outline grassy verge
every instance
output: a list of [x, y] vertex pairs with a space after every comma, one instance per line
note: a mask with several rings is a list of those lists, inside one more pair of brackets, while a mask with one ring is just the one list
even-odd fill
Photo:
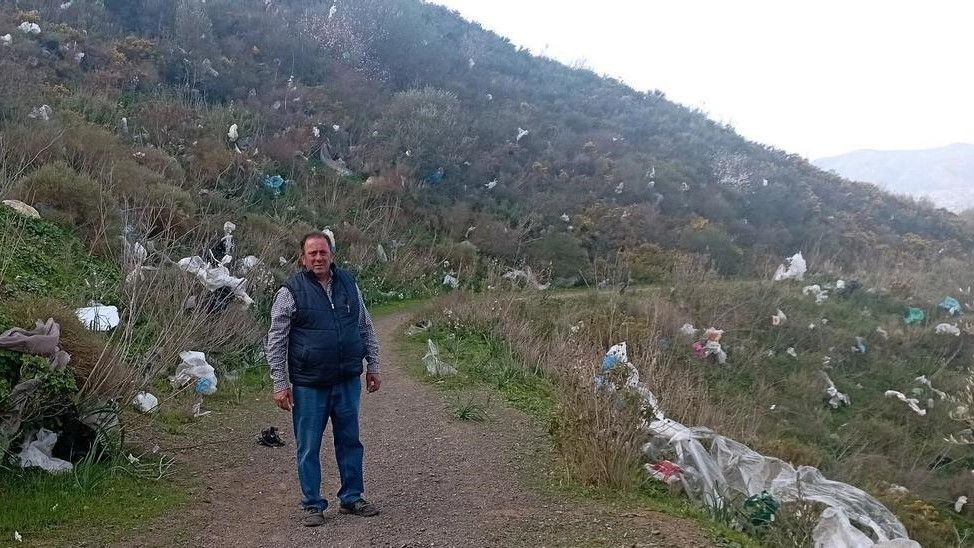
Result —
[[[448, 330], [435, 328], [416, 336], [399, 335], [396, 340], [398, 351], [408, 372], [417, 378], [434, 385], [444, 392], [452, 403], [447, 412], [459, 420], [479, 420], [490, 415], [491, 396], [482, 396], [483, 389], [536, 420], [546, 433], [551, 431], [559, 403], [559, 397], [555, 381], [540, 372], [531, 371], [521, 364], [508, 345], [491, 334], [475, 330]], [[619, 512], [654, 511], [694, 521], [718, 544], [724, 546], [759, 546], [756, 541], [712, 519], [706, 509], [693, 504], [684, 497], [672, 494], [661, 484], [646, 480], [640, 470], [634, 468], [633, 473], [641, 478], [633, 489], [623, 490], [590, 487], [574, 479], [559, 466], [556, 457], [553, 462], [541, 464], [530, 478], [536, 489], [549, 496], [598, 502], [616, 508]], [[457, 367], [458, 375], [438, 378], [428, 376], [421, 360], [427, 351], [427, 337], [436, 344], [442, 359]]]

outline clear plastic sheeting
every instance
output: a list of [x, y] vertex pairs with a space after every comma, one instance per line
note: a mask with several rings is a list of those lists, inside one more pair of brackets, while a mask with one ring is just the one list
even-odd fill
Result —
[[821, 519], [811, 533], [815, 548], [920, 548], [919, 543], [908, 539], [900, 538], [878, 542], [874, 542], [868, 536], [851, 525], [849, 518], [845, 513], [836, 508], [831, 507], [824, 510]]
[[816, 546], [860, 546], [842, 543], [842, 538], [857, 541], [863, 546], [886, 546], [919, 547], [917, 543], [908, 540], [907, 531], [892, 512], [867, 493], [851, 485], [826, 479], [816, 468], [807, 466], [795, 467], [779, 459], [762, 455], [740, 443], [717, 434], [706, 428], [691, 428], [665, 417], [654, 396], [647, 386], [639, 381], [638, 369], [628, 361], [624, 342], [608, 350], [594, 381], [597, 387], [613, 391], [634, 391], [641, 399], [644, 419], [639, 428], [651, 437], [643, 447], [644, 452], [654, 463], [668, 458], [682, 470], [681, 481], [684, 489], [691, 498], [710, 506], [721, 506], [725, 501], [746, 498], [765, 491], [777, 501], [784, 503], [802, 500], [822, 503], [832, 511], [823, 513], [817, 526]]
[[19, 456], [21, 468], [39, 467], [53, 474], [67, 473], [73, 469], [72, 463], [52, 456], [52, 451], [57, 441], [57, 434], [45, 429], [41, 429], [35, 434], [29, 437]]
[[774, 275], [774, 281], [780, 281], [790, 279], [794, 279], [802, 282], [807, 271], [807, 264], [803, 257], [801, 252], [800, 252], [784, 260], [786, 261], [778, 267]]
[[456, 375], [458, 372], [456, 368], [442, 360], [439, 356], [438, 350], [432, 340], [428, 338], [427, 342], [428, 346], [428, 352], [423, 358], [423, 363], [429, 375], [434, 376], [441, 376]]
[[179, 268], [185, 272], [196, 276], [200, 283], [204, 285], [208, 291], [212, 292], [224, 287], [231, 289], [234, 295], [243, 302], [245, 306], [252, 305], [253, 299], [246, 293], [246, 280], [231, 276], [229, 270], [225, 265], [211, 266], [200, 256], [193, 256], [181, 259], [177, 264]]

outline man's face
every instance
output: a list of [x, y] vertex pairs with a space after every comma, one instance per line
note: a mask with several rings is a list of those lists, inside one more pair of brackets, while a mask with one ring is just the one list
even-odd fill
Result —
[[326, 275], [329, 271], [333, 261], [333, 256], [327, 238], [324, 237], [310, 238], [305, 242], [301, 258], [302, 265], [319, 277]]

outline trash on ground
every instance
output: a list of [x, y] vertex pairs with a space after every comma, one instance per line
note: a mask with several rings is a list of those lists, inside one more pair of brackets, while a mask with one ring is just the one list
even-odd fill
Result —
[[405, 334], [408, 336], [414, 336], [418, 334], [429, 330], [432, 326], [432, 322], [427, 319], [419, 321], [413, 324], [406, 330]]
[[428, 338], [428, 353], [423, 357], [423, 362], [429, 375], [434, 376], [441, 376], [454, 375], [458, 373], [456, 368], [440, 359], [438, 350], [432, 340]]
[[923, 323], [925, 320], [925, 311], [922, 309], [914, 307], [907, 308], [904, 318], [904, 320], [907, 325], [913, 325]]
[[563, 213], [560, 217], [560, 218], [562, 221], [567, 223], [570, 222], [570, 218], [568, 214], [567, 213]]
[[76, 309], [75, 314], [81, 322], [87, 329], [95, 331], [107, 331], [116, 327], [120, 321], [119, 313], [117, 307], [103, 305], [99, 303], [89, 303], [89, 306]]
[[193, 417], [196, 418], [206, 416], [212, 413], [212, 411], [204, 411], [202, 407], [203, 403], [201, 399], [195, 402], [191, 409]]
[[906, 495], [911, 492], [906, 487], [895, 484], [891, 484], [886, 492], [892, 495]]
[[272, 426], [263, 430], [257, 437], [257, 444], [273, 448], [278, 447], [283, 447], [285, 444], [279, 435], [276, 427]]
[[766, 527], [770, 525], [775, 521], [775, 517], [780, 507], [780, 503], [766, 491], [762, 491], [747, 498], [744, 503], [744, 511], [748, 513], [748, 518], [752, 526], [760, 528]]
[[28, 115], [28, 118], [33, 119], [38, 119], [44, 121], [49, 121], [53, 111], [49, 105], [45, 104], [41, 106], [33, 109]]
[[249, 255], [240, 260], [240, 271], [245, 275], [260, 265], [262, 262], [257, 256]]
[[37, 23], [35, 23], [24, 21], [17, 28], [22, 32], [26, 34], [32, 34], [36, 35], [41, 33], [41, 29]]
[[[643, 452], [653, 463], [669, 458], [684, 471], [680, 478], [684, 491], [693, 499], [712, 507], [721, 508], [730, 500], [737, 500], [766, 492], [780, 504], [802, 500], [820, 503], [828, 507], [818, 521], [816, 538], [870, 538], [850, 523], [848, 516], [854, 516], [857, 525], [868, 531], [880, 542], [896, 539], [908, 539], [907, 531], [892, 512], [871, 495], [851, 485], [826, 479], [816, 468], [808, 466], [795, 467], [779, 459], [762, 455], [742, 444], [702, 427], [691, 428], [665, 417], [654, 395], [639, 379], [638, 369], [628, 361], [624, 342], [610, 348], [594, 381], [596, 387], [613, 391], [628, 391], [642, 400], [640, 407], [645, 418], [639, 429], [652, 437], [643, 447]], [[900, 546], [919, 547], [916, 543], [908, 544], [901, 541]], [[821, 546], [841, 546], [845, 544], [826, 543]], [[676, 458], [660, 456], [675, 453]]]
[[939, 323], [935, 328], [935, 332], [938, 334], [946, 334], [960, 337], [961, 331], [957, 326], [946, 323]]
[[22, 542], [23, 538], [21, 534], [17, 531], [14, 531], [14, 540], [17, 542]]
[[954, 504], [954, 508], [955, 512], [960, 513], [963, 511], [963, 507], [967, 504], [968, 500], [967, 496], [962, 495], [957, 498]]
[[797, 352], [795, 348], [793, 347], [788, 347], [786, 350], [786, 354], [794, 358], [797, 358]]
[[491, 190], [497, 186], [498, 182], [496, 178], [484, 184], [484, 186], [487, 190]]
[[927, 387], [942, 400], [947, 398], [947, 394], [944, 392], [933, 387], [931, 381], [924, 375], [914, 378], [915, 382]]
[[279, 175], [275, 175], [271, 176], [266, 176], [263, 181], [263, 187], [271, 191], [275, 196], [281, 194], [283, 190], [285, 184], [285, 180]]
[[685, 335], [691, 337], [695, 336], [698, 330], [690, 323], [685, 323], [679, 330], [679, 334]]
[[813, 295], [815, 298], [815, 304], [821, 304], [828, 299], [828, 292], [819, 285], [816, 284], [803, 287], [802, 292], [803, 295]]
[[41, 219], [39, 212], [31, 206], [19, 200], [3, 200], [2, 203], [7, 206], [12, 208], [19, 213], [30, 218]]
[[205, 353], [193, 351], [185, 351], [178, 354], [182, 361], [171, 381], [174, 387], [179, 388], [186, 386], [196, 378], [195, 390], [198, 394], [211, 395], [216, 392], [218, 383], [214, 368], [207, 363]]
[[856, 336], [856, 341], [851, 350], [855, 353], [864, 354], [867, 352], [867, 348], [866, 343], [864, 338], [860, 336]]
[[8, 33], [0, 37], [0, 44], [5, 45], [3, 46], [8, 46], [12, 44], [12, 34]]
[[253, 303], [253, 299], [247, 294], [246, 288], [247, 280], [231, 276], [228, 268], [223, 264], [216, 266], [211, 266], [198, 255], [181, 259], [177, 264], [178, 268], [189, 274], [196, 276], [199, 281], [211, 293], [225, 287], [231, 294], [243, 302], [245, 307], [249, 307]]
[[377, 254], [377, 257], [380, 262], [385, 263], [389, 260], [385, 250], [382, 244], [377, 244], [376, 250]]
[[774, 281], [779, 281], [791, 279], [802, 281], [807, 270], [807, 266], [801, 252], [785, 259], [785, 262], [778, 267], [773, 278]]
[[892, 390], [887, 390], [884, 394], [887, 398], [894, 397], [905, 403], [919, 416], [925, 416], [927, 411], [919, 407], [919, 400], [913, 398], [909, 398], [904, 394], [898, 391]]
[[525, 266], [523, 270], [519, 269], [510, 271], [501, 276], [504, 279], [510, 281], [512, 285], [522, 281], [526, 286], [530, 286], [538, 290], [545, 290], [549, 288], [551, 284], [542, 284], [539, 282], [529, 266]]
[[951, 316], [963, 313], [962, 312], [962, 308], [960, 303], [957, 299], [947, 296], [939, 305], [939, 307], [947, 311]]
[[838, 391], [835, 385], [828, 375], [823, 370], [822, 374], [828, 385], [826, 389], [826, 395], [829, 397], [828, 404], [832, 409], [837, 409], [842, 405], [849, 406], [851, 405], [851, 401], [847, 395]]
[[778, 326], [787, 320], [787, 317], [779, 308], [776, 313], [777, 314], [772, 315], [771, 320], [773, 326]]
[[888, 332], [882, 327], [880, 326], [876, 328], [876, 332], [881, 336], [882, 336], [884, 340], [889, 340], [889, 336]]
[[51, 358], [51, 365], [56, 370], [63, 369], [70, 361], [71, 355], [59, 348], [60, 325], [50, 317], [46, 322], [36, 321], [34, 329], [28, 330], [17, 327], [12, 328], [0, 334], [0, 348], [6, 348], [18, 352]]
[[523, 128], [518, 127], [517, 131], [516, 142], [519, 142], [521, 138], [525, 137], [529, 132], [529, 130], [521, 129]]
[[157, 411], [159, 402], [157, 397], [150, 393], [141, 391], [133, 398], [133, 404], [143, 413], [153, 413]]
[[57, 434], [45, 429], [41, 429], [35, 434], [29, 437], [19, 456], [21, 468], [39, 467], [53, 474], [58, 474], [70, 471], [74, 468], [71, 462], [52, 457], [52, 451], [57, 441]]
[[649, 476], [662, 482], [670, 486], [675, 486], [680, 484], [684, 470], [678, 465], [668, 460], [663, 460], [652, 464], [647, 463], [643, 466]]
[[238, 125], [235, 123], [229, 127], [227, 134], [228, 141], [231, 143], [235, 143], [239, 137], [238, 129]]
[[447, 286], [453, 289], [457, 289], [460, 284], [459, 280], [454, 275], [448, 274], [443, 277], [442, 285]]

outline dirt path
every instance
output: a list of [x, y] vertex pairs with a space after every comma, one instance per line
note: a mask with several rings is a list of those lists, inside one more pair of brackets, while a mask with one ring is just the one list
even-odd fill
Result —
[[[393, 332], [406, 316], [402, 314], [379, 318], [377, 324], [383, 344], [384, 364], [382, 391], [362, 396], [361, 429], [366, 452], [366, 497], [382, 508], [381, 516], [365, 518], [337, 514], [334, 493], [338, 490], [333, 450], [329, 442], [322, 445], [323, 493], [331, 504], [324, 527], [306, 529], [297, 524], [299, 498], [290, 415], [274, 408], [268, 398], [246, 402], [229, 412], [207, 416], [209, 435], [218, 440], [233, 438], [237, 440], [175, 452], [176, 458], [199, 476], [199, 485], [192, 494], [193, 502], [183, 516], [171, 516], [135, 532], [127, 546], [284, 546], [313, 545], [341, 547], [376, 546], [408, 547], [421, 546], [706, 546], [712, 544], [693, 522], [647, 511], [620, 515], [618, 510], [541, 494], [530, 485], [537, 483], [538, 463], [551, 462], [544, 433], [523, 414], [500, 406], [494, 407], [492, 420], [482, 423], [456, 421], [448, 413], [444, 396], [433, 387], [410, 378], [400, 365], [400, 357], [394, 354]], [[255, 445], [252, 434], [272, 423], [281, 429], [287, 446], [276, 450]]]

